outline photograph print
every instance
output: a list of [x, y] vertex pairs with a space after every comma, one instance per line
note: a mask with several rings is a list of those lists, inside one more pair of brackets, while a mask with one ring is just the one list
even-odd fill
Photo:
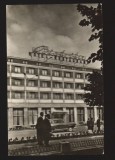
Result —
[[103, 79], [103, 18], [102, 3], [77, 3], [75, 4], [47, 4], [25, 5], [6, 5], [7, 54], [7, 100], [8, 141], [8, 156], [27, 156], [72, 155], [104, 155], [104, 102]]

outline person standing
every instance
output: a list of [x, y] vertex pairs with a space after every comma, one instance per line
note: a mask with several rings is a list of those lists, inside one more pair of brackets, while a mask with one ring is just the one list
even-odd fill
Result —
[[90, 126], [93, 133], [94, 125], [94, 121], [92, 117], [90, 121]]
[[44, 142], [46, 146], [49, 146], [49, 142], [51, 134], [50, 135], [51, 129], [51, 125], [49, 119], [50, 119], [50, 115], [48, 113], [46, 116], [45, 114], [45, 119], [43, 121], [43, 136]]
[[43, 116], [44, 116], [43, 112], [40, 112], [40, 117], [38, 117], [36, 126], [37, 132], [37, 140], [39, 145], [43, 145]]
[[87, 123], [87, 127], [89, 131], [90, 129], [90, 118], [88, 118]]
[[99, 134], [100, 130], [100, 118], [98, 118], [97, 121], [97, 127], [98, 129], [97, 131]]

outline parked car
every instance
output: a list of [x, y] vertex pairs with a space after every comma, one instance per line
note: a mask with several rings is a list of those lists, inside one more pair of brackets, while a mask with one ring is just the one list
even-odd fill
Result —
[[52, 131], [53, 132], [60, 132], [67, 131], [72, 132], [74, 127], [76, 126], [76, 123], [72, 122], [65, 123], [63, 119], [52, 119], [50, 120]]

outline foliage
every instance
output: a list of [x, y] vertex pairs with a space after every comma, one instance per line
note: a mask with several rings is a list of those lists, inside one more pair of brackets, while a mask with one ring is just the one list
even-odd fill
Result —
[[90, 106], [103, 106], [104, 104], [104, 98], [103, 83], [103, 77], [101, 73], [96, 71], [92, 71], [94, 72], [91, 74], [87, 74], [88, 78], [88, 80], [90, 83], [91, 84], [87, 84], [85, 88], [84, 88], [86, 92], [84, 95], [84, 99], [87, 105], [88, 104]]
[[92, 33], [89, 39], [89, 41], [96, 40], [100, 41], [99, 42], [99, 48], [97, 52], [95, 53], [91, 53], [90, 57], [88, 59], [88, 63], [92, 62], [94, 63], [96, 61], [101, 61], [102, 66], [103, 64], [103, 30], [102, 15], [102, 4], [99, 3], [97, 7], [98, 8], [91, 7], [93, 6], [89, 7], [85, 5], [78, 4], [77, 6], [77, 10], [78, 10], [84, 18], [85, 15], [85, 18], [84, 19], [80, 21], [79, 25], [83, 27], [84, 26], [90, 26], [92, 30]]
[[80, 21], [79, 25], [83, 27], [84, 26], [90, 26], [91, 28], [92, 33], [89, 39], [89, 42], [94, 40], [98, 40], [99, 42], [99, 48], [96, 53], [91, 53], [91, 54], [87, 60], [88, 62], [89, 63], [97, 61], [101, 61], [101, 66], [102, 64], [101, 71], [99, 72], [95, 71], [94, 70], [92, 74], [88, 74], [88, 81], [91, 83], [84, 88], [86, 92], [84, 95], [84, 101], [90, 106], [104, 106], [104, 99], [103, 82], [103, 69], [102, 71], [103, 65], [103, 31], [102, 14], [102, 4], [99, 3], [96, 8], [92, 7], [93, 6], [89, 7], [88, 6], [79, 4], [77, 5], [77, 9], [81, 14], [84, 18], [85, 17], [84, 19]]

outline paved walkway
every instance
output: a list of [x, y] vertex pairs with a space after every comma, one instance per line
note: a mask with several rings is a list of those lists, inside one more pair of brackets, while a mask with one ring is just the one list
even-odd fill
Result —
[[[40, 146], [36, 143], [35, 142], [33, 143], [17, 144], [13, 145], [8, 145], [8, 155], [11, 156], [34, 156], [51, 155], [57, 155], [76, 154], [87, 154], [89, 152], [90, 154], [94, 150], [93, 156], [95, 154], [102, 154], [103, 149], [104, 145], [104, 142], [103, 135], [99, 135], [101, 136], [82, 137], [78, 138], [73, 138], [61, 140], [53, 140], [50, 142], [50, 146], [46, 147], [47, 146]], [[61, 144], [60, 146], [60, 142], [62, 142]]]

